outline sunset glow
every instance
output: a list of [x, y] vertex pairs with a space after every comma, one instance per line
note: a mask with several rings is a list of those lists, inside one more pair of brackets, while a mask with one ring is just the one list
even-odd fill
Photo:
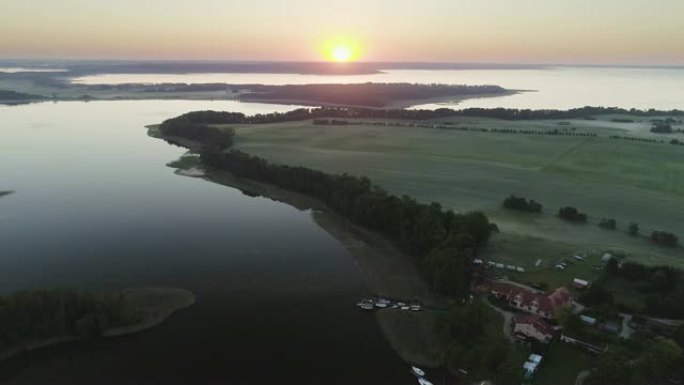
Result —
[[338, 62], [347, 62], [351, 60], [352, 55], [352, 51], [349, 47], [343, 46], [338, 46], [332, 50], [331, 55], [334, 60]]
[[146, 0], [142, 3], [132, 0], [104, 0], [96, 2], [84, 0], [40, 1], [40, 12], [35, 11], [36, 1], [6, 0], [3, 5], [0, 27], [0, 57], [13, 58], [116, 58], [147, 59], [327, 61], [362, 61], [556, 63], [607, 63], [684, 64], [684, 50], [680, 49], [684, 36], [680, 17], [684, 12], [684, 0], [659, 0], [656, 8], [649, 0], [561, 1], [521, 0], [512, 8], [508, 0], [474, 1], [446, 0], [395, 0], [323, 2], [313, 0], [230, 2], [215, 0], [199, 0], [195, 2], [170, 2], [162, 0]]
[[347, 36], [335, 36], [326, 39], [320, 48], [321, 55], [324, 60], [333, 62], [342, 63], [360, 60], [361, 58], [361, 45], [358, 40]]

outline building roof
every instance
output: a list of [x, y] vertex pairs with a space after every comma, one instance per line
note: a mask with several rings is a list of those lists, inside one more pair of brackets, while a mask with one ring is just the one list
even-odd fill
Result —
[[536, 330], [545, 335], [551, 335], [551, 336], [555, 334], [555, 330], [541, 317], [534, 315], [523, 314], [519, 314], [514, 317], [514, 322], [516, 325], [521, 324], [527, 324], [533, 326]]
[[546, 313], [550, 313], [565, 305], [571, 301], [570, 293], [564, 288], [559, 288], [549, 294], [537, 293], [522, 287], [510, 284], [494, 281], [496, 282], [490, 282], [489, 287], [490, 291], [497, 293], [511, 299], [515, 298], [519, 302], [521, 306], [528, 307], [535, 303], [537, 308], [541, 311]]
[[533, 362], [539, 364], [541, 361], [543, 357], [540, 355], [535, 354], [531, 354], [528, 359], [528, 361]]

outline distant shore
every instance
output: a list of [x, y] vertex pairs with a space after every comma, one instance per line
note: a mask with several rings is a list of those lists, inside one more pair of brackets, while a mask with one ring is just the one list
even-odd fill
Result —
[[[0, 104], [24, 104], [48, 101], [102, 101], [125, 100], [233, 100], [248, 103], [258, 103], [320, 107], [335, 107], [389, 109], [404, 108], [422, 104], [458, 102], [469, 99], [514, 95], [523, 91], [505, 89], [498, 86], [488, 85], [477, 86], [472, 85], [385, 83], [371, 83], [349, 84], [340, 83], [297, 85], [269, 85], [255, 84], [247, 85], [218, 83], [206, 84], [131, 84], [109, 85], [83, 85], [71, 83], [64, 83], [59, 87], [52, 85], [30, 86], [29, 82], [19, 87], [13, 83], [4, 85], [0, 78]], [[30, 95], [23, 91], [32, 91]]]
[[[107, 329], [101, 336], [105, 338], [119, 337], [139, 333], [145, 331], [163, 323], [176, 312], [193, 305], [197, 299], [192, 292], [183, 289], [171, 288], [133, 288], [120, 291], [131, 311], [138, 317], [138, 322], [129, 325]], [[45, 339], [23, 342], [4, 349], [0, 351], [0, 360], [5, 360], [20, 354], [42, 348], [60, 344], [85, 340], [93, 337], [63, 336], [56, 336]]]

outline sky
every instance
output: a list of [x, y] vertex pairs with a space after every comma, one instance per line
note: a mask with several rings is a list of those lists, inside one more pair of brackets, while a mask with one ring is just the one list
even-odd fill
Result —
[[0, 58], [59, 58], [318, 61], [327, 59], [332, 46], [343, 45], [353, 47], [354, 59], [362, 61], [624, 64], [684, 65], [684, 0], [305, 0], [0, 0]]

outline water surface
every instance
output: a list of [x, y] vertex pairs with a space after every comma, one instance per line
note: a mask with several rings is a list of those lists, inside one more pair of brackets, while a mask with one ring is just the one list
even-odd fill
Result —
[[588, 106], [598, 106], [647, 109], [684, 109], [684, 68], [570, 67], [551, 67], [542, 69], [438, 70], [387, 70], [380, 74], [343, 76], [337, 75], [255, 74], [236, 73], [228, 74], [105, 74], [77, 78], [73, 81], [80, 84], [171, 83], [211, 83], [284, 85], [288, 84], [392, 82], [402, 82], [428, 84], [434, 83], [480, 85], [498, 85], [508, 89], [529, 90], [536, 91], [509, 96], [467, 100], [461, 103], [424, 104], [414, 107], [433, 109], [443, 107], [463, 108], [474, 107], [494, 108], [498, 107], [530, 109], [567, 109]]
[[113, 288], [154, 285], [188, 288], [198, 295], [197, 305], [172, 317], [169, 322], [146, 333], [122, 338], [73, 344], [33, 352], [0, 364], [0, 381], [15, 384], [412, 384], [407, 368], [384, 341], [373, 317], [357, 310], [354, 304], [366, 291], [353, 259], [336, 240], [316, 225], [308, 212], [262, 198], [247, 197], [234, 189], [176, 175], [164, 165], [185, 151], [146, 136], [145, 126], [190, 110], [215, 109], [256, 113], [288, 110], [296, 107], [225, 102], [152, 101], [48, 103], [0, 108], [0, 190], [13, 190], [17, 193], [0, 198], [0, 289], [4, 292], [42, 287]]

